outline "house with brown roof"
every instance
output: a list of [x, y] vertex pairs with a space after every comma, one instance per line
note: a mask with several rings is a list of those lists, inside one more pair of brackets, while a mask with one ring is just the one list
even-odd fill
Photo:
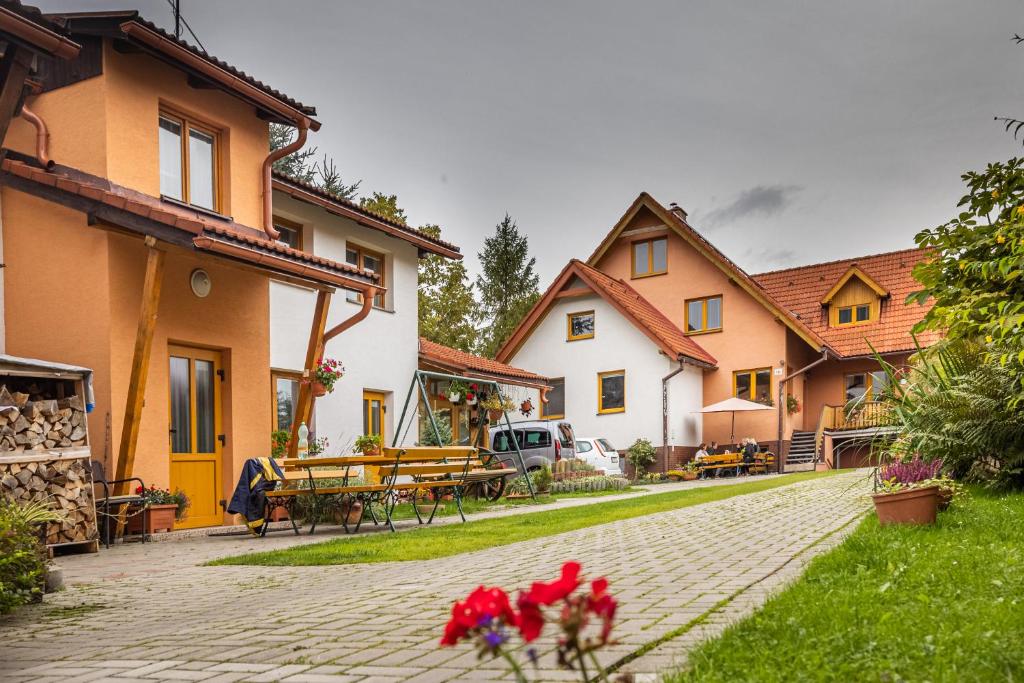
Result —
[[[274, 221], [272, 162], [305, 142], [307, 131], [319, 128], [315, 110], [151, 24], [134, 12], [90, 12], [26, 17], [46, 22], [32, 35], [58, 54], [37, 53], [32, 94], [21, 96], [3, 142], [0, 191], [6, 353], [68, 362], [94, 370], [95, 409], [89, 417], [93, 459], [105, 463], [108, 476], [140, 475], [148, 485], [183, 489], [193, 501], [185, 526], [213, 526], [228, 521], [223, 509], [246, 458], [267, 454], [272, 415], [270, 319], [273, 286], [282, 283], [310, 293], [299, 305], [308, 306], [295, 369], [309, 371], [327, 340], [339, 339], [371, 313], [374, 300], [388, 300], [388, 278], [365, 263], [315, 254], [284, 241]], [[268, 126], [271, 121], [295, 127], [299, 132], [297, 143], [268, 156]], [[298, 392], [295, 411], [306, 420], [314, 401], [306, 383]], [[330, 298], [358, 297], [333, 318]], [[421, 245], [419, 235], [410, 249], [451, 250], [447, 245]], [[10, 3], [3, 2], [0, 25], [8, 28]], [[367, 229], [386, 233], [395, 227], [381, 224]], [[30, 447], [45, 451], [45, 440]]]
[[[619, 448], [625, 448], [637, 438], [649, 438], [659, 449], [659, 468], [670, 467], [688, 459], [700, 442], [730, 443], [732, 415], [699, 412], [702, 407], [735, 396], [773, 408], [737, 414], [735, 440], [750, 436], [782, 455], [789, 466], [811, 467], [813, 462], [848, 465], [854, 460], [836, 460], [843, 450], [863, 458], [865, 445], [888, 430], [875, 398], [887, 380], [874, 357], [875, 351], [899, 367], [916, 349], [910, 330], [928, 308], [903, 302], [915, 286], [910, 269], [928, 254], [915, 249], [750, 275], [727, 257], [691, 226], [680, 207], [667, 208], [642, 192], [586, 261], [570, 261], [496, 356], [498, 360], [524, 366], [549, 377], [553, 388], [541, 415], [565, 417], [578, 433], [608, 438]], [[922, 345], [933, 343], [938, 336], [931, 332], [917, 339]]]

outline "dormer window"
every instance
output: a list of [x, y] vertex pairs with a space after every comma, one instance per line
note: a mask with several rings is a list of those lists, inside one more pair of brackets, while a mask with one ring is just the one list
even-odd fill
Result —
[[211, 211], [219, 211], [219, 199], [217, 189], [217, 170], [218, 138], [217, 133], [182, 117], [161, 112], [159, 119], [159, 144], [160, 190], [162, 196]]
[[632, 242], [632, 278], [638, 278], [667, 273], [667, 237], [650, 239]]
[[835, 284], [822, 300], [822, 305], [828, 308], [829, 326], [840, 327], [870, 323], [879, 320], [882, 299], [889, 297], [889, 292], [869, 275], [853, 264]]

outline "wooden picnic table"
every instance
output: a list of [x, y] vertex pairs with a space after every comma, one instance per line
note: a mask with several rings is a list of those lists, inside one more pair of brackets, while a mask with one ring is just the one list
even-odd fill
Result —
[[707, 478], [709, 472], [714, 471], [717, 475], [721, 470], [735, 469], [736, 476], [740, 474], [742, 468], [767, 470], [767, 466], [774, 463], [775, 454], [769, 451], [756, 453], [752, 463], [744, 463], [743, 454], [738, 452], [729, 452], [704, 456], [697, 464], [702, 477]]

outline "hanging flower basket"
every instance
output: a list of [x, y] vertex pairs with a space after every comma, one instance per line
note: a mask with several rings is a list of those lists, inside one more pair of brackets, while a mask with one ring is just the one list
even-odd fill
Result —
[[325, 396], [328, 392], [326, 386], [322, 383], [315, 380], [311, 382], [311, 387], [312, 395], [317, 398]]
[[447, 399], [452, 405], [459, 405], [462, 401], [462, 394], [458, 392], [452, 392], [448, 394]]
[[335, 383], [344, 375], [345, 369], [341, 362], [334, 359], [326, 358], [322, 358], [317, 361], [316, 365], [313, 369], [310, 377], [304, 381], [310, 384], [312, 394], [316, 397], [321, 397], [333, 391]]
[[488, 418], [491, 423], [496, 423], [500, 420], [503, 415], [503, 411], [498, 409], [488, 409]]

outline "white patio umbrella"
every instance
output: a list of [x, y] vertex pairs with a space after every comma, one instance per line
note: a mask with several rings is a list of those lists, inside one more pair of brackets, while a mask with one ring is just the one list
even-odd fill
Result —
[[767, 410], [772, 410], [771, 406], [735, 397], [727, 399], [704, 407], [699, 413], [715, 413], [728, 412], [732, 413], [732, 424], [730, 438], [730, 443], [735, 443], [735, 416], [736, 412], [741, 412]]

